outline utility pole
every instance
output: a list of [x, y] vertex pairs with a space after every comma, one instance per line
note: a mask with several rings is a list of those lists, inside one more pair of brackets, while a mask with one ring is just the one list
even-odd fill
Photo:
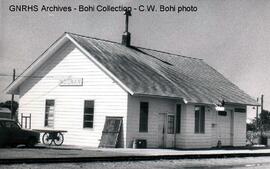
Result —
[[263, 108], [264, 100], [264, 95], [262, 93], [261, 98], [261, 114], [263, 112]]
[[[12, 94], [11, 97], [11, 119], [14, 119], [15, 117], [15, 112], [13, 106], [14, 98], [14, 94]], [[16, 81], [15, 80], [16, 71], [17, 70], [13, 69], [13, 78], [12, 82]]]
[[[257, 132], [259, 128], [259, 124], [258, 119], [259, 121], [258, 112], [258, 107], [260, 106], [256, 105], [256, 128]], [[257, 102], [259, 102], [259, 98], [257, 96]]]
[[263, 106], [263, 100], [264, 96], [262, 93], [261, 98], [261, 112], [260, 116], [261, 115], [260, 125], [260, 129], [261, 143], [262, 143], [263, 127], [262, 124], [262, 120]]

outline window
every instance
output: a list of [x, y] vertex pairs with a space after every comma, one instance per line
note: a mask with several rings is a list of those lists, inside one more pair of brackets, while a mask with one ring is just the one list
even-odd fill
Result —
[[204, 133], [205, 131], [205, 107], [203, 106], [195, 106], [195, 133]]
[[54, 127], [54, 117], [55, 101], [53, 100], [46, 100], [45, 105], [45, 127]]
[[3, 126], [7, 128], [19, 129], [20, 128], [16, 122], [10, 121], [5, 121], [7, 122], [3, 122]]
[[174, 134], [174, 115], [168, 115], [168, 122], [167, 133], [170, 134]]
[[246, 113], [246, 109], [244, 108], [235, 108], [235, 112], [237, 112]]
[[86, 128], [93, 128], [94, 111], [94, 101], [86, 100], [85, 99], [84, 106], [84, 114], [83, 127]]
[[181, 104], [177, 104], [176, 107], [176, 133], [180, 133], [181, 131]]
[[148, 102], [141, 102], [140, 105], [140, 115], [139, 128], [139, 132], [148, 132], [148, 112], [149, 106]]
[[221, 116], [227, 116], [227, 112], [225, 111], [218, 111], [218, 115]]

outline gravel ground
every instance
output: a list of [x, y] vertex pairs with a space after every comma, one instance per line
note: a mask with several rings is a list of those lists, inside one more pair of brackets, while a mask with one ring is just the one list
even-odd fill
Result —
[[119, 169], [127, 169], [125, 168], [132, 169], [173, 169], [188, 168], [186, 169], [197, 168], [199, 169], [204, 168], [217, 168], [221, 169], [230, 168], [247, 168], [270, 169], [270, 157], [248, 157], [246, 158], [238, 158], [216, 159], [199, 159], [177, 160], [167, 160], [145, 161], [141, 161], [133, 162], [135, 161], [127, 162], [105, 162], [83, 163], [72, 163], [50, 164], [30, 164], [8, 165], [0, 165], [0, 169], [57, 169], [110, 169], [114, 168]]
[[244, 153], [261, 154], [265, 153], [270, 154], [270, 149], [235, 149], [203, 150], [184, 150], [162, 149], [108, 149], [110, 148], [102, 149], [95, 148], [77, 147], [70, 147], [66, 146], [56, 147], [51, 146], [47, 147], [42, 146], [38, 146], [34, 148], [23, 148], [25, 147], [18, 148], [4, 148], [0, 149], [0, 159], [4, 159], [29, 158], [63, 158], [68, 157], [66, 158], [75, 157], [101, 157], [124, 156], [137, 156], [135, 155], [144, 156], [167, 155], [186, 155], [207, 154], [227, 154]]

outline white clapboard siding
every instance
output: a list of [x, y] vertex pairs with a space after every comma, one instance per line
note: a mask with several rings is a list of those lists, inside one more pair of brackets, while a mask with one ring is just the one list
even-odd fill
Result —
[[[159, 143], [158, 136], [158, 113], [170, 113], [175, 114], [177, 101], [168, 99], [162, 99], [143, 97], [136, 97], [130, 96], [128, 103], [128, 109], [127, 140], [127, 146], [130, 147], [132, 146], [132, 141], [135, 139], [147, 139], [147, 146], [150, 148], [157, 148]], [[206, 109], [205, 124], [205, 134], [194, 134], [194, 105], [190, 104], [186, 105], [182, 104], [181, 129], [181, 133], [176, 135], [176, 148], [204, 148], [211, 147], [211, 112]], [[144, 133], [139, 131], [139, 120], [140, 106], [140, 102], [149, 102], [148, 127], [148, 132]], [[168, 141], [174, 141], [172, 139]]]
[[[215, 124], [212, 131], [212, 147], [218, 146], [217, 145], [217, 141], [221, 139], [222, 146], [245, 146], [246, 144], [246, 113], [244, 113], [234, 112], [234, 108], [239, 107], [244, 108], [246, 107], [240, 106], [233, 106], [228, 105], [225, 109], [227, 112], [227, 116], [218, 116], [218, 112], [213, 112], [212, 121], [213, 119], [213, 124]], [[231, 131], [233, 132], [231, 135]]]
[[[127, 136], [127, 146], [130, 147], [132, 146], [132, 141], [135, 139], [147, 139], [147, 146], [150, 148], [155, 148], [159, 146], [158, 133], [158, 113], [170, 113], [175, 114], [177, 101], [175, 100], [144, 97], [136, 97], [130, 96], [128, 103], [128, 113]], [[204, 148], [211, 147], [211, 114], [210, 110], [206, 109], [205, 120], [205, 134], [195, 134], [194, 131], [195, 120], [194, 117], [194, 105], [190, 104], [186, 105], [182, 103], [181, 124], [181, 133], [176, 135], [176, 148]], [[140, 102], [149, 102], [148, 127], [148, 132], [145, 133], [139, 132], [139, 120], [140, 106]], [[169, 140], [173, 142], [173, 139]]]
[[234, 132], [233, 145], [236, 146], [245, 146], [246, 144], [246, 115], [247, 115], [246, 113], [234, 112]]
[[182, 115], [181, 124], [182, 122], [181, 129], [181, 134], [178, 134], [176, 138], [176, 147], [181, 148], [207, 148], [211, 147], [211, 127], [212, 121], [211, 117], [212, 113], [211, 111], [212, 109], [207, 106], [206, 105], [205, 112], [205, 133], [195, 133], [195, 117], [194, 104], [188, 104], [184, 106], [182, 106]]
[[[54, 128], [68, 131], [65, 135], [65, 140], [64, 144], [89, 146], [96, 147], [98, 146], [101, 136], [106, 116], [119, 116], [123, 117], [123, 126], [124, 137], [121, 142], [125, 143], [126, 122], [127, 108], [127, 93], [91, 61], [76, 48], [70, 42], [61, 48], [32, 75], [33, 77], [25, 81], [20, 87], [20, 102], [19, 113], [27, 114], [31, 113], [32, 117], [32, 129], [40, 129], [44, 128], [45, 107], [45, 99], [55, 99]], [[84, 100], [94, 100], [94, 125], [93, 129], [87, 129], [83, 128], [83, 122]], [[83, 78], [83, 86], [59, 86], [60, 81], [68, 77], [77, 78]]]
[[[177, 103], [173, 100], [167, 99], [162, 99], [146, 97], [138, 97], [130, 96], [128, 99], [128, 110], [127, 137], [127, 145], [128, 147], [132, 147], [132, 143], [134, 139], [146, 139], [147, 141], [147, 147], [150, 148], [157, 148], [158, 146], [158, 118], [159, 113], [174, 113], [175, 115], [175, 103]], [[148, 121], [148, 132], [139, 132], [139, 128], [140, 108], [140, 102], [148, 102], [149, 104]]]

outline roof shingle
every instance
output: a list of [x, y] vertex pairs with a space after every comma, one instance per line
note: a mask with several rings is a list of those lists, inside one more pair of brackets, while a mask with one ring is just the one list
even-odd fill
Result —
[[92, 38], [69, 33], [68, 33], [76, 42], [88, 52], [98, 61], [124, 84], [137, 95], [147, 95], [167, 97], [177, 98], [181, 98], [193, 103], [218, 104], [223, 100], [229, 103], [252, 105], [257, 105], [257, 102], [247, 94], [232, 83], [221, 74], [207, 64], [202, 60], [154, 50], [137, 47], [127, 47], [118, 43]]

